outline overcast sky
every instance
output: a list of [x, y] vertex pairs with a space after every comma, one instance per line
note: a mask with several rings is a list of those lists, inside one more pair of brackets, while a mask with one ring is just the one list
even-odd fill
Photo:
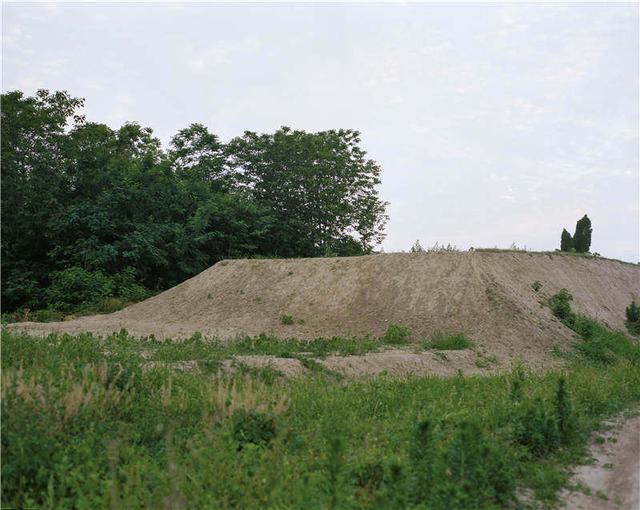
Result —
[[563, 226], [573, 232], [576, 220], [587, 212], [594, 225], [592, 251], [637, 263], [640, 258], [639, 153], [639, 18], [637, 5], [433, 5], [419, 4], [321, 5], [261, 4], [257, 5], [169, 4], [56, 5], [3, 3], [3, 90], [64, 89], [86, 100], [87, 119], [117, 127], [129, 120], [151, 127], [165, 144], [180, 129], [199, 121], [226, 141], [246, 130], [271, 132], [283, 125], [310, 131], [350, 127], [362, 132], [362, 146], [383, 167], [381, 197], [390, 202], [385, 251], [407, 250], [417, 238], [425, 246], [447, 242], [462, 248], [518, 245], [537, 250], [557, 249]]

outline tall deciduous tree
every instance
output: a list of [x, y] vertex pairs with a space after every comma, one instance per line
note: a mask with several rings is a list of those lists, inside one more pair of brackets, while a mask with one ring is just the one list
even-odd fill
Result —
[[65, 148], [67, 126], [81, 124], [84, 120], [78, 113], [84, 100], [71, 97], [68, 93], [39, 90], [34, 97], [26, 97], [19, 91], [2, 94], [1, 130], [2, 206], [1, 234], [2, 238], [2, 278], [3, 306], [10, 308], [20, 304], [35, 305], [41, 293], [41, 282], [46, 279], [48, 271], [48, 252], [56, 245], [46, 232], [46, 225], [51, 215], [58, 213], [64, 208], [65, 170], [67, 159]]
[[366, 153], [359, 147], [360, 141], [359, 132], [351, 130], [335, 130], [313, 133], [292, 130], [284, 127], [272, 134], [259, 134], [249, 131], [229, 144], [230, 163], [237, 171], [243, 186], [261, 203], [267, 206], [273, 213], [277, 234], [273, 239], [272, 252], [284, 256], [304, 255], [312, 256], [330, 253], [340, 254], [347, 246], [352, 252], [355, 241], [363, 252], [368, 252], [384, 238], [383, 230], [387, 217], [385, 213], [386, 203], [380, 200], [376, 188], [380, 181], [380, 166], [374, 161], [366, 158]]
[[[348, 130], [307, 133], [284, 128], [268, 136], [248, 132], [227, 146], [199, 123], [178, 132], [165, 153], [151, 129], [130, 122], [117, 129], [85, 121], [78, 113], [84, 102], [64, 92], [39, 91], [33, 98], [14, 91], [2, 95], [2, 302], [4, 310], [58, 306], [67, 289], [85, 289], [80, 301], [111, 292], [121, 296], [145, 295], [145, 289], [158, 290], [172, 286], [223, 258], [257, 255], [272, 256], [358, 255], [369, 251], [383, 236], [385, 203], [378, 198], [380, 166], [366, 158], [357, 132]], [[79, 303], [68, 301], [64, 306], [74, 306]]]
[[576, 252], [581, 253], [588, 253], [590, 248], [591, 243], [592, 229], [591, 222], [586, 213], [581, 219], [577, 221], [576, 228], [573, 238]]

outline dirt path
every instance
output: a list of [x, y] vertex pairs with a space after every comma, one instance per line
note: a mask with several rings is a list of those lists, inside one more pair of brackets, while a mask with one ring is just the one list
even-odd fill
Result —
[[590, 447], [590, 452], [594, 460], [593, 464], [577, 467], [571, 483], [583, 488], [584, 492], [565, 492], [563, 509], [568, 510], [640, 510], [640, 415], [625, 420], [619, 419], [608, 423], [610, 429], [595, 436]]

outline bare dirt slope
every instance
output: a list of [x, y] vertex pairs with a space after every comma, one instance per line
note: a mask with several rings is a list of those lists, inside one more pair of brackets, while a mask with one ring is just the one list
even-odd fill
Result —
[[625, 420], [621, 419], [609, 424], [612, 428], [600, 436], [601, 442], [592, 441], [590, 448], [593, 464], [578, 467], [572, 480], [573, 485], [582, 488], [582, 491], [569, 492], [565, 490], [563, 509], [568, 510], [637, 510], [640, 506], [640, 415]]
[[[125, 328], [132, 334], [179, 338], [197, 332], [226, 339], [243, 334], [255, 335], [264, 332], [290, 337], [309, 338], [320, 336], [382, 334], [390, 323], [408, 326], [417, 338], [439, 331], [463, 331], [488, 355], [494, 355], [501, 361], [516, 357], [544, 363], [553, 345], [571, 342], [571, 332], [556, 320], [542, 301], [565, 286], [574, 296], [574, 309], [597, 318], [616, 328], [624, 328], [624, 310], [633, 298], [640, 299], [640, 267], [632, 264], [562, 255], [475, 251], [471, 252], [400, 254], [382, 254], [360, 257], [274, 260], [235, 260], [223, 261], [164, 293], [115, 313], [49, 324], [25, 323], [14, 326], [34, 333], [91, 331], [103, 335]], [[297, 322], [293, 325], [281, 325], [280, 316], [284, 314], [291, 315]], [[530, 286], [536, 279], [544, 285], [537, 294]]]

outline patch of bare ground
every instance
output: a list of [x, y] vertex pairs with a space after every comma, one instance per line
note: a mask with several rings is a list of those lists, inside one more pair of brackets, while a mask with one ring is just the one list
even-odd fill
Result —
[[590, 453], [593, 459], [593, 464], [578, 466], [570, 483], [574, 491], [565, 490], [561, 497], [564, 502], [562, 508], [566, 510], [638, 510], [640, 506], [640, 415], [629, 418], [621, 418], [608, 422], [606, 430], [596, 434], [590, 443]]
[[[78, 333], [88, 331], [104, 336], [124, 328], [133, 336], [184, 338], [198, 332], [227, 341], [239, 335], [273, 334], [279, 337], [309, 339], [320, 337], [382, 335], [391, 323], [408, 327], [416, 339], [427, 338], [437, 331], [463, 332], [486, 357], [478, 364], [487, 366], [486, 360], [494, 359], [502, 363], [518, 358], [531, 365], [550, 366], [559, 362], [550, 353], [557, 344], [564, 349], [574, 341], [573, 333], [552, 316], [545, 300], [564, 286], [574, 295], [572, 306], [576, 312], [585, 313], [615, 328], [624, 329], [624, 309], [633, 299], [640, 300], [640, 266], [613, 261], [559, 255], [509, 252], [476, 252], [385, 254], [357, 257], [272, 260], [235, 260], [223, 261], [166, 292], [112, 314], [83, 317], [71, 321], [46, 323], [20, 323], [9, 326], [35, 334], [58, 332]], [[388, 352], [363, 356], [360, 360], [326, 359], [327, 363], [346, 373], [382, 371], [406, 363], [407, 367], [398, 370], [418, 373], [448, 371], [443, 364], [432, 362], [429, 355]], [[292, 315], [294, 324], [281, 324], [282, 315]], [[543, 287], [537, 292], [531, 288], [534, 281], [540, 281]], [[454, 356], [449, 366], [455, 367]]]

